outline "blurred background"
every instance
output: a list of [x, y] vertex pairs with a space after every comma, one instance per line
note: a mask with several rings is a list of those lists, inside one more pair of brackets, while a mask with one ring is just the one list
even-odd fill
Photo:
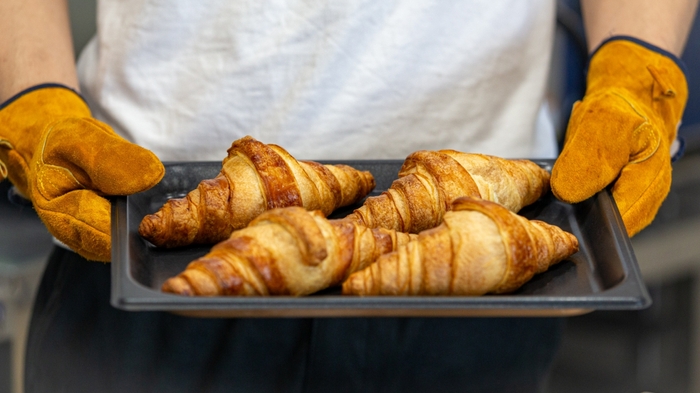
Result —
[[[673, 187], [654, 223], [633, 239], [635, 253], [653, 301], [651, 308], [640, 311], [600, 311], [567, 319], [565, 333], [546, 387], [546, 393], [611, 392], [700, 392], [700, 305], [700, 287], [698, 283], [700, 263], [700, 25], [696, 20], [683, 58], [689, 71], [687, 78], [690, 89], [690, 96], [680, 132], [687, 142], [686, 156], [674, 165]], [[14, 205], [7, 200], [8, 181], [0, 184], [0, 393], [22, 393], [23, 353], [32, 302], [52, 241], [31, 207]], [[579, 6], [577, 0], [559, 0], [557, 16], [557, 36], [547, 99], [552, 119], [560, 135], [564, 133], [571, 105], [584, 94], [584, 70], [587, 59]], [[94, 0], [69, 0], [76, 54], [94, 34], [96, 5]]]

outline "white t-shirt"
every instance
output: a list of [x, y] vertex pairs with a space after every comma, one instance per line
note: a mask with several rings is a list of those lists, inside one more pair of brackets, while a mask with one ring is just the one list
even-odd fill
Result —
[[210, 0], [190, 1], [132, 0], [128, 1], [101, 1], [98, 5], [98, 34], [83, 51], [78, 65], [82, 91], [97, 118], [107, 122], [121, 135], [155, 152], [162, 161], [222, 160], [231, 142], [245, 135], [282, 146], [299, 159], [402, 159], [414, 150], [447, 148], [510, 157], [552, 157], [556, 154], [552, 127], [536, 127], [546, 85], [555, 18], [553, 0], [467, 1], [418, 0], [261, 1], [257, 0]]

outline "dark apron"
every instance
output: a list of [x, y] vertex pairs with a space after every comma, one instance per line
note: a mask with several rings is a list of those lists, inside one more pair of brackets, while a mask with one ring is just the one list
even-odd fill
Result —
[[538, 392], [553, 359], [561, 334], [563, 320], [543, 318], [422, 318], [208, 319], [186, 318], [162, 312], [125, 312], [109, 306], [110, 265], [87, 261], [72, 252], [55, 248], [41, 282], [33, 312], [27, 345], [25, 383], [26, 392], [126, 392], [364, 392]]

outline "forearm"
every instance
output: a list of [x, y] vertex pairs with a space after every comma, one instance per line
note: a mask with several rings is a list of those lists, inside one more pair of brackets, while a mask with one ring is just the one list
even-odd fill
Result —
[[77, 90], [78, 86], [68, 13], [67, 0], [1, 0], [0, 5], [0, 103], [24, 89], [42, 83], [61, 83]]
[[690, 28], [695, 16], [698, 0], [581, 0], [583, 14], [589, 51], [596, 49], [602, 41], [612, 36], [621, 35], [631, 36], [642, 40], [668, 51], [678, 56], [682, 54]]

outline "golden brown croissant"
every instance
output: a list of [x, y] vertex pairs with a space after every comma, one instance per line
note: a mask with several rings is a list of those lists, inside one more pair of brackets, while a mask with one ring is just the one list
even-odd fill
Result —
[[184, 272], [166, 281], [162, 287], [162, 291], [185, 295], [215, 296], [222, 295], [306, 295], [340, 283], [351, 273], [367, 266], [382, 254], [393, 251], [399, 245], [408, 243], [411, 237], [415, 236], [384, 229], [370, 229], [345, 220], [328, 220], [318, 211], [310, 212], [300, 207], [288, 207], [267, 211], [251, 222], [248, 227], [234, 232], [229, 239], [218, 244], [206, 255], [190, 263]]
[[393, 182], [389, 190], [378, 196], [367, 198], [362, 206], [345, 218], [373, 228], [381, 227], [404, 232], [416, 233], [439, 225], [446, 211], [449, 211], [453, 201], [459, 197], [472, 196], [500, 203], [515, 212], [537, 200], [549, 190], [549, 173], [529, 160], [511, 160], [481, 154], [463, 153], [452, 150], [418, 151], [408, 156], [399, 173], [399, 178]]
[[280, 207], [301, 206], [309, 210], [321, 210], [326, 216], [337, 208], [358, 202], [375, 187], [374, 177], [368, 172], [356, 170], [346, 165], [324, 165], [309, 161], [298, 161], [282, 148], [273, 144], [266, 145], [248, 136], [234, 142], [228, 150], [228, 156], [223, 160], [222, 169], [216, 178], [203, 181], [184, 198], [168, 200], [159, 211], [144, 218], [139, 226], [139, 234], [158, 247], [175, 247], [193, 244], [212, 244], [227, 239], [233, 230], [242, 228], [264, 211]]
[[466, 197], [455, 200], [453, 210], [445, 214], [444, 221], [440, 226], [420, 233], [416, 239], [401, 247], [396, 251], [382, 256], [372, 265], [351, 275], [343, 284], [343, 294], [364, 295], [481, 295], [489, 293], [504, 293], [514, 291], [532, 278], [534, 274], [543, 272], [553, 265], [578, 251], [578, 242], [575, 236], [556, 227], [537, 220], [530, 221], [493, 202]]

